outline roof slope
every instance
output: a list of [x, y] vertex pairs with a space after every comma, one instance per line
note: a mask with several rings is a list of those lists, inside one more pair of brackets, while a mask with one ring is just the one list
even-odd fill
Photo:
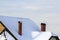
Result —
[[[46, 37], [46, 40], [48, 40], [51, 36], [53, 34], [51, 32], [46, 32], [46, 33], [44, 33], [39, 31], [40, 28], [36, 24], [36, 23], [31, 20], [27, 18], [15, 18], [15, 17], [0, 16], [0, 21], [2, 21], [4, 25], [11, 31], [11, 33], [13, 33], [14, 36], [19, 40], [21, 39], [21, 40], [40, 40], [40, 38], [45, 38]], [[22, 22], [22, 36], [19, 35], [18, 33], [18, 21], [21, 21]], [[33, 32], [35, 32], [34, 34]], [[37, 38], [36, 36], [38, 36]], [[36, 33], [38, 33], [36, 34]], [[48, 34], [48, 35], [47, 34]], [[47, 35], [47, 36], [46, 35]], [[41, 39], [42, 40], [42, 39]]]
[[[32, 40], [32, 37], [31, 32], [35, 31], [39, 31], [38, 27], [32, 20], [25, 18], [20, 18], [10, 17], [4, 16], [0, 16], [0, 21], [2, 21], [5, 26], [13, 33], [16, 38], [18, 38], [18, 40], [20, 39], [25, 40], [25, 39], [28, 40], [28, 39]], [[23, 34], [21, 37], [18, 33], [18, 21], [21, 21], [22, 23], [23, 31], [22, 29]], [[27, 37], [28, 37], [28, 38], [27, 39]]]

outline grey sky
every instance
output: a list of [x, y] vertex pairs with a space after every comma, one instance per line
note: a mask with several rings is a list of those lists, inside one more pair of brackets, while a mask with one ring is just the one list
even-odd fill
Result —
[[36, 22], [38, 26], [39, 25], [40, 26], [39, 22], [40, 23], [43, 22], [47, 24], [47, 31], [51, 31], [55, 32], [59, 34], [59, 31], [58, 31], [60, 28], [60, 0], [0, 0], [0, 15], [8, 16], [19, 17], [29, 18]]

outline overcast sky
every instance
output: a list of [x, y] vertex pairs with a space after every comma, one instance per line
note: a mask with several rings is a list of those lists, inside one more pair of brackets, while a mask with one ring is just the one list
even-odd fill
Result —
[[29, 18], [37, 23], [38, 26], [41, 22], [43, 22], [47, 24], [47, 31], [52, 31], [60, 34], [59, 32], [60, 28], [60, 0], [0, 0], [0, 15], [8, 16], [19, 17]]

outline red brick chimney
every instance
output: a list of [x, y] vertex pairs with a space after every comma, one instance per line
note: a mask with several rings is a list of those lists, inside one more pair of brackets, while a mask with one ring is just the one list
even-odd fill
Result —
[[46, 31], [46, 24], [45, 23], [41, 23], [41, 31], [44, 32]]
[[18, 34], [22, 35], [22, 22], [18, 21]]

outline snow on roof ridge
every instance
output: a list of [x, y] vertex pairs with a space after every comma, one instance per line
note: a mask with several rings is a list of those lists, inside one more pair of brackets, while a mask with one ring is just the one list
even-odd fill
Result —
[[27, 19], [29, 18], [21, 17], [9, 16], [0, 15], [0, 17], [9, 17], [13, 18], [24, 19], [22, 18]]

